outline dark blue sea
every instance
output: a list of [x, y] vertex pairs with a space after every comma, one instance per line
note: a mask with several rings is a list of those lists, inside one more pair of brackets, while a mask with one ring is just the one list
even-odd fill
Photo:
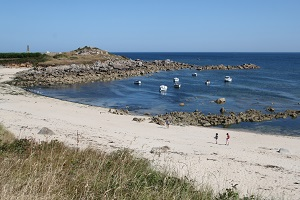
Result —
[[[252, 63], [261, 67], [260, 69], [250, 70], [230, 70], [224, 71], [220, 70], [202, 71], [187, 69], [175, 71], [164, 71], [144, 76], [127, 78], [129, 79], [107, 82], [97, 82], [85, 84], [76, 84], [68, 87], [34, 88], [44, 95], [69, 101], [110, 108], [123, 108], [127, 109], [133, 113], [142, 114], [146, 113], [155, 114], [162, 114], [173, 111], [186, 111], [191, 112], [196, 110], [201, 111], [206, 114], [210, 113], [219, 114], [220, 107], [224, 107], [228, 111], [239, 112], [243, 112], [249, 109], [256, 109], [264, 112], [269, 105], [274, 108], [276, 112], [283, 111], [289, 109], [296, 110], [300, 110], [300, 53], [114, 53], [133, 59], [139, 59], [147, 61], [171, 59], [170, 60], [180, 62], [201, 66], [222, 64], [225, 65], [238, 65], [246, 63]], [[288, 118], [256, 123], [250, 122], [237, 124], [225, 128], [234, 129], [239, 129], [264, 133], [287, 135], [300, 136], [300, 120], [299, 117], [295, 119]], [[173, 88], [173, 77], [179, 77], [181, 85], [181, 89]], [[212, 101], [222, 97], [226, 98], [226, 103], [221, 105], [215, 103]], [[159, 93], [159, 87], [161, 84], [167, 85], [168, 89], [166, 93]], [[225, 83], [224, 78], [227, 74], [233, 78], [232, 83]], [[139, 85], [133, 84], [134, 80], [141, 80], [143, 84]], [[205, 80], [211, 80], [211, 85], [205, 85]], [[195, 77], [191, 73], [196, 73], [199, 75]], [[178, 106], [183, 102], [185, 106]]]

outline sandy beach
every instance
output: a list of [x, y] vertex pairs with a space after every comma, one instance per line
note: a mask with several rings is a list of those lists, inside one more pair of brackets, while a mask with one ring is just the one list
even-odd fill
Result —
[[[103, 108], [63, 101], [30, 93], [22, 89], [2, 83], [12, 78], [15, 73], [22, 69], [0, 68], [0, 122], [18, 138], [32, 138], [38, 141], [48, 141], [56, 139], [65, 143], [70, 146], [83, 148], [90, 147], [107, 151], [111, 151], [120, 148], [130, 148], [139, 156], [145, 157], [153, 161], [153, 165], [159, 168], [161, 167], [177, 173], [182, 176], [195, 180], [197, 185], [208, 184], [218, 191], [234, 186], [243, 194], [259, 194], [265, 197], [272, 197], [280, 199], [300, 199], [300, 138], [274, 135], [268, 135], [217, 128], [210, 128], [187, 126], [175, 126], [171, 124], [169, 128], [151, 123], [148, 116], [118, 115], [110, 113], [108, 108]], [[55, 132], [51, 135], [37, 134], [44, 126]], [[227, 131], [231, 136], [229, 145], [225, 145]], [[132, 121], [134, 117], [146, 119], [141, 122]], [[214, 135], [219, 134], [218, 144], [215, 144]], [[281, 148], [286, 151], [278, 152]]]

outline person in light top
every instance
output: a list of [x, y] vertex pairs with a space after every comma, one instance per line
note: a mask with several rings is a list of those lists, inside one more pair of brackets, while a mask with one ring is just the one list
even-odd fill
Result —
[[226, 133], [226, 145], [229, 145], [230, 136], [229, 133]]

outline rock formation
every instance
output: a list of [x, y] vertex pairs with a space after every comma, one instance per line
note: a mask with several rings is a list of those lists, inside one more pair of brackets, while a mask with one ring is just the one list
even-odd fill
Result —
[[177, 62], [161, 60], [147, 61], [124, 59], [117, 58], [115, 59], [110, 59], [102, 62], [98, 61], [93, 64], [75, 64], [55, 66], [38, 66], [26, 71], [18, 73], [15, 79], [11, 83], [11, 84], [24, 87], [39, 86], [48, 86], [91, 82], [96, 81], [108, 81], [124, 79], [124, 78], [149, 74], [161, 71], [177, 70], [189, 68], [205, 70], [209, 70], [216, 69], [220, 70], [224, 68], [225, 70], [233, 69], [257, 69], [260, 67], [252, 64], [245, 64], [237, 66], [228, 66], [224, 67], [223, 65], [201, 67]]
[[210, 114], [206, 115], [198, 111], [190, 112], [172, 112], [161, 115], [153, 116], [151, 120], [152, 123], [156, 123], [160, 125], [167, 119], [172, 119], [171, 122], [174, 125], [179, 125], [183, 126], [187, 125], [200, 126], [206, 126], [204, 127], [213, 126], [220, 126], [218, 125], [227, 126], [244, 122], [258, 122], [272, 120], [272, 119], [287, 118], [287, 117], [296, 118], [300, 114], [300, 110], [287, 110], [284, 112], [273, 113], [269, 114], [267, 113], [263, 113], [260, 111], [252, 109], [243, 112], [237, 113], [231, 112], [228, 114], [219, 114], [221, 115], [214, 114]]

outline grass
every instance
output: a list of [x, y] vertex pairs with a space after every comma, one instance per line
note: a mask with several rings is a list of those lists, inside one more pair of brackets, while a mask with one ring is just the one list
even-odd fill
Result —
[[[192, 182], [153, 169], [148, 160], [135, 157], [130, 150], [125, 149], [114, 152], [110, 154], [90, 149], [79, 150], [75, 148], [68, 147], [57, 141], [36, 143], [35, 141], [24, 139], [12, 139], [13, 135], [0, 126], [1, 143], [0, 146], [0, 191], [1, 199], [110, 199], [217, 199], [239, 199], [239, 194], [232, 190], [228, 190], [215, 196], [214, 197], [212, 189], [196, 189]], [[253, 197], [245, 199], [256, 199]]]
[[26, 63], [30, 63], [34, 65], [34, 66], [38, 64], [38, 63], [42, 63], [47, 61], [51, 59], [51, 57], [44, 54], [38, 53], [0, 53], [0, 64], [4, 65], [19, 64]]
[[81, 64], [92, 64], [96, 62], [97, 61], [104, 61], [112, 59], [125, 59], [124, 57], [108, 53], [106, 54], [97, 54], [83, 55], [77, 54], [77, 50], [85, 50], [83, 49], [91, 50], [91, 48], [89, 47], [83, 47], [85, 48], [80, 48], [76, 50], [75, 51], [60, 53], [49, 54], [35, 53], [0, 53], [0, 64], [4, 65], [8, 65], [28, 63], [32, 64], [34, 67], [39, 66], [55, 66], [60, 65]]
[[79, 64], [92, 64], [96, 62], [96, 61], [100, 61], [103, 62], [110, 59], [116, 59], [114, 58], [120, 59], [124, 59], [123, 57], [111, 54], [105, 55], [78, 55], [73, 52], [64, 52], [66, 53], [59, 54], [52, 56], [50, 56], [48, 60], [39, 63], [40, 66], [47, 66], [52, 65], [52, 66], [56, 65], [60, 65]]

